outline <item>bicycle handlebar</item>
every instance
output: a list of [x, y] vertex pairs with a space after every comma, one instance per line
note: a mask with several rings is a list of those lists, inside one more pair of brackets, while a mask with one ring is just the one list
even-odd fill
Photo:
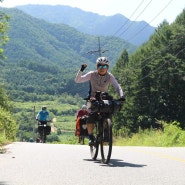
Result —
[[39, 122], [52, 122], [52, 120], [44, 120], [46, 121], [35, 119]]

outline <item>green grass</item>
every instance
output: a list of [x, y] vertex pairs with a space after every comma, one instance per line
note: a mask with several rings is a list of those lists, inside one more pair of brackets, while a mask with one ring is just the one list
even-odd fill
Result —
[[185, 145], [185, 130], [183, 130], [179, 127], [179, 123], [175, 122], [174, 122], [167, 124], [168, 123], [164, 123], [164, 131], [158, 130], [148, 129], [150, 130], [138, 131], [140, 132], [135, 134], [131, 137], [128, 137], [124, 138], [118, 137], [114, 139], [114, 145], [121, 146], [147, 146], [166, 147], [184, 147]]
[[62, 117], [58, 117], [57, 116], [56, 121], [54, 124], [56, 127], [62, 129], [60, 130], [70, 131], [74, 131], [75, 129], [76, 124], [75, 120], [75, 116], [60, 116]]
[[[175, 122], [173, 122], [168, 124], [163, 122], [164, 126], [164, 130], [156, 130], [152, 129], [144, 130], [140, 130], [139, 133], [134, 134], [130, 137], [113, 137], [113, 145], [116, 146], [145, 146], [166, 147], [181, 147], [185, 146], [185, 131], [183, 130], [179, 127], [179, 123]], [[74, 135], [74, 126], [75, 126], [74, 122], [68, 122], [70, 123], [65, 123], [63, 126], [64, 130], [70, 130], [70, 132], [63, 132], [60, 136], [60, 143], [67, 144], [78, 144], [78, 139], [79, 138]], [[85, 139], [85, 144], [87, 144], [89, 140]], [[72, 121], [72, 117], [68, 117], [70, 118], [68, 119]]]

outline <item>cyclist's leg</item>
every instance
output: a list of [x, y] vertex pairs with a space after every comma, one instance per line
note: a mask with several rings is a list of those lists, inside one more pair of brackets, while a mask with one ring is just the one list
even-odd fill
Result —
[[92, 143], [94, 143], [94, 137], [93, 133], [94, 129], [94, 123], [87, 123], [87, 127], [89, 139], [89, 144]]
[[93, 134], [94, 129], [95, 125], [95, 122], [97, 118], [97, 113], [89, 113], [87, 120], [87, 124], [86, 122], [87, 126], [87, 128], [89, 139], [89, 144], [92, 143], [94, 143], [95, 138]]

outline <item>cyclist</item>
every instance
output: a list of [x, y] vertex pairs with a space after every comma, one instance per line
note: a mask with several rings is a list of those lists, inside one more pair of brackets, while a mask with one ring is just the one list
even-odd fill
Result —
[[78, 141], [80, 144], [80, 125], [81, 117], [86, 116], [88, 115], [87, 106], [86, 105], [82, 105], [82, 108], [81, 109], [77, 111], [76, 118], [76, 130], [75, 135], [78, 136], [79, 140]]
[[49, 112], [47, 111], [47, 107], [46, 106], [42, 106], [42, 108], [38, 113], [36, 117], [36, 120], [39, 120], [41, 122], [47, 122], [45, 121], [49, 120]]
[[76, 116], [76, 120], [77, 119], [85, 115], [88, 115], [87, 106], [86, 105], [82, 105], [82, 108], [79, 110], [78, 111]]
[[[41, 127], [39, 127], [39, 125], [46, 124], [47, 124], [47, 121], [49, 121], [49, 112], [47, 111], [47, 107], [46, 106], [42, 106], [42, 108], [38, 113], [36, 117], [36, 120], [38, 120], [38, 131], [40, 132]], [[50, 133], [51, 129], [51, 127], [49, 126], [47, 126], [47, 132]]]
[[[114, 76], [109, 72], [108, 73], [109, 65], [109, 61], [107, 57], [99, 57], [96, 62], [96, 66], [97, 70], [93, 71], [91, 71], [83, 75], [82, 74], [84, 70], [87, 66], [87, 64], [82, 64], [80, 69], [77, 74], [75, 80], [76, 83], [82, 83], [88, 81], [90, 81], [90, 90], [91, 88], [90, 94], [90, 98], [93, 100], [97, 91], [106, 92], [108, 92], [108, 89], [109, 85], [112, 85], [115, 89], [119, 95], [121, 101], [125, 101], [125, 99], [123, 91], [121, 87], [118, 83]], [[95, 122], [97, 118], [97, 113], [93, 113], [88, 110], [89, 114], [88, 115], [87, 123], [87, 127], [89, 138], [89, 144], [93, 144], [94, 142], [94, 138], [93, 133]]]

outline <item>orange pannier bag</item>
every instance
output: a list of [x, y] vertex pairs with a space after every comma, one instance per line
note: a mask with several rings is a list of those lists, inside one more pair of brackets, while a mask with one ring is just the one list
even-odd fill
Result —
[[76, 124], [75, 136], [80, 136], [80, 122], [81, 118], [79, 117], [78, 119], [77, 117]]

